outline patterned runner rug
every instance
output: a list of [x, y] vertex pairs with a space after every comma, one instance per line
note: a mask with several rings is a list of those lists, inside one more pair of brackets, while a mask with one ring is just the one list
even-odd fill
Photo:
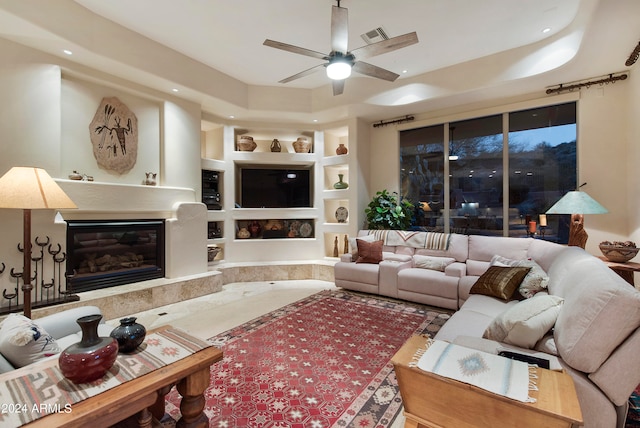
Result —
[[[193, 337], [179, 329], [167, 328], [160, 331], [149, 334], [139, 349], [130, 354], [119, 354], [113, 366], [102, 378], [88, 383], [74, 384], [63, 376], [57, 364], [57, 358], [0, 375], [0, 402], [6, 406], [0, 414], [0, 427], [17, 427], [54, 412], [71, 411], [71, 405], [99, 394], [111, 388], [182, 359], [212, 345]], [[8, 403], [20, 403], [8, 408]]]
[[[208, 341], [224, 350], [224, 360], [211, 367], [211, 387], [205, 392], [206, 402], [205, 412], [210, 419], [210, 427], [328, 427], [332, 426], [355, 427], [388, 427], [400, 412], [402, 403], [390, 359], [410, 335], [424, 333], [433, 336], [448, 319], [450, 312], [437, 310], [419, 305], [344, 291], [324, 291], [270, 313], [212, 338]], [[175, 389], [167, 396], [167, 411], [171, 421], [166, 416], [163, 425], [169, 425], [179, 418], [179, 396]]]

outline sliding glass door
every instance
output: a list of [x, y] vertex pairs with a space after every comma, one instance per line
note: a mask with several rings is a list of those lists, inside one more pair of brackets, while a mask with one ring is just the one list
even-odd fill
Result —
[[402, 196], [421, 206], [416, 212], [416, 227], [426, 230], [501, 236], [534, 236], [563, 243], [568, 241], [568, 216], [546, 216], [544, 212], [568, 191], [576, 188], [577, 174], [576, 102], [514, 112], [434, 125], [400, 132], [400, 187]]

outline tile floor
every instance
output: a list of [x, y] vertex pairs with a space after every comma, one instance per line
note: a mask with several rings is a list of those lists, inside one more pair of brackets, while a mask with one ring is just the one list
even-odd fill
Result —
[[[148, 330], [169, 324], [187, 331], [194, 336], [205, 340], [215, 335], [269, 312], [314, 294], [322, 290], [335, 289], [335, 285], [331, 282], [316, 280], [286, 280], [284, 281], [264, 281], [231, 283], [224, 285], [221, 291], [196, 298], [160, 307], [151, 310], [130, 314], [136, 317], [138, 322], [145, 326]], [[114, 326], [119, 325], [119, 319], [113, 319], [105, 322]]]
[[[293, 280], [287, 281], [243, 282], [225, 284], [220, 292], [130, 315], [137, 317], [137, 321], [148, 329], [152, 329], [168, 324], [180, 328], [201, 339], [206, 339], [269, 312], [309, 296], [323, 290], [336, 289], [335, 284], [331, 282], [315, 280]], [[404, 418], [401, 414], [393, 423], [390, 428], [400, 428], [404, 426]], [[119, 323], [119, 319], [107, 320], [107, 323], [116, 327]]]

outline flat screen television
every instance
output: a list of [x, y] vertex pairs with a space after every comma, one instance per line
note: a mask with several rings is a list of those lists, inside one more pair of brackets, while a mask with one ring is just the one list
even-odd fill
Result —
[[243, 208], [279, 208], [312, 207], [312, 190], [313, 186], [312, 179], [313, 167], [295, 166], [276, 166], [271, 165], [267, 167], [239, 166], [239, 192], [236, 201], [237, 206]]

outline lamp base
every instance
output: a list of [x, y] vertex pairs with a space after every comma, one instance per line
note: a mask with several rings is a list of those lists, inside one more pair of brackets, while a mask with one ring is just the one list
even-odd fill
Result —
[[581, 214], [571, 214], [571, 220], [568, 245], [580, 247], [584, 249], [588, 238], [588, 234], [584, 229], [584, 216]]

